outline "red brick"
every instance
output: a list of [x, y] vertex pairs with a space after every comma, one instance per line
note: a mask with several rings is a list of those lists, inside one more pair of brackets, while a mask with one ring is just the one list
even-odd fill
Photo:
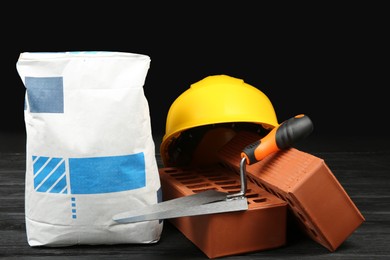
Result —
[[[365, 220], [363, 216], [331, 171], [323, 159], [317, 157], [294, 148], [290, 148], [286, 150], [279, 151], [268, 156], [261, 161], [246, 167], [247, 175], [250, 180], [262, 188], [287, 202], [289, 208], [305, 233], [313, 239], [331, 251], [335, 251]], [[248, 132], [243, 132], [238, 134], [220, 150], [218, 156], [221, 163], [239, 173], [240, 154], [244, 147], [259, 139], [258, 135]]]
[[[248, 203], [248, 210], [177, 218], [168, 220], [201, 250], [210, 258], [215, 258], [219, 257], [275, 248], [282, 246], [286, 243], [286, 233], [287, 203], [252, 183], [248, 182], [248, 187], [246, 195]], [[240, 191], [240, 179], [238, 175], [232, 171], [218, 165], [202, 169], [188, 168], [159, 168], [162, 185], [163, 195], [163, 200], [168, 200], [201, 192], [212, 189], [229, 193], [234, 193]]]

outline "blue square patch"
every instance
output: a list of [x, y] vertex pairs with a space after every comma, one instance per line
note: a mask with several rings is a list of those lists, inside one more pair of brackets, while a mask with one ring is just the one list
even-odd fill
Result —
[[64, 113], [64, 106], [63, 83], [63, 77], [25, 77], [25, 84], [27, 91], [28, 102], [31, 113]]

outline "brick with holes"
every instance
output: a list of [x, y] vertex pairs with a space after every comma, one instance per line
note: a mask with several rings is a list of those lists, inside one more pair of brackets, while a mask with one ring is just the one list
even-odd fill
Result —
[[[281, 199], [252, 183], [248, 182], [246, 197], [248, 202], [248, 210], [177, 218], [168, 220], [210, 258], [214, 258], [280, 247], [286, 244], [286, 233], [287, 203]], [[159, 169], [162, 184], [163, 200], [168, 200], [201, 192], [212, 189], [228, 193], [235, 193], [240, 191], [240, 182], [239, 175], [228, 169], [219, 165], [214, 165], [203, 168], [186, 168], [172, 167]]]
[[[363, 216], [326, 164], [323, 159], [317, 157], [294, 148], [290, 148], [269, 155], [261, 161], [251, 165], [247, 165], [246, 170], [248, 179], [270, 193], [275, 195], [282, 199], [288, 203], [288, 208], [293, 213], [294, 219], [308, 236], [331, 251], [335, 251], [365, 220]], [[258, 140], [259, 136], [251, 132], [244, 131], [239, 133], [226, 144], [219, 152], [218, 157], [222, 164], [239, 173], [240, 152], [248, 145]]]

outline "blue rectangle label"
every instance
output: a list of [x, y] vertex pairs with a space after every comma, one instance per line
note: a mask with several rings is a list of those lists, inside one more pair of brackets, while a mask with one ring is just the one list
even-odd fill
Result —
[[64, 113], [64, 96], [63, 77], [25, 77], [25, 86], [27, 90], [27, 99], [29, 106], [30, 112], [35, 113]]
[[136, 154], [117, 156], [100, 157], [86, 158], [69, 158], [69, 169], [71, 194], [92, 194], [116, 192], [131, 190], [144, 187], [146, 183], [145, 162], [143, 153], [138, 153]]

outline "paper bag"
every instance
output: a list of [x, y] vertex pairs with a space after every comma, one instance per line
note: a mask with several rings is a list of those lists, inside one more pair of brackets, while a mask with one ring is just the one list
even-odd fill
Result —
[[150, 57], [146, 55], [120, 52], [91, 52], [27, 52], [21, 53], [16, 65], [17, 69], [26, 89], [25, 101], [26, 153], [25, 198], [25, 215], [27, 239], [30, 246], [65, 246], [84, 244], [155, 243], [160, 239], [163, 222], [153, 221], [129, 224], [118, 224], [111, 219], [116, 214], [161, 201], [161, 187], [155, 153], [155, 146], [152, 135], [149, 109], [143, 88], [150, 63]]

